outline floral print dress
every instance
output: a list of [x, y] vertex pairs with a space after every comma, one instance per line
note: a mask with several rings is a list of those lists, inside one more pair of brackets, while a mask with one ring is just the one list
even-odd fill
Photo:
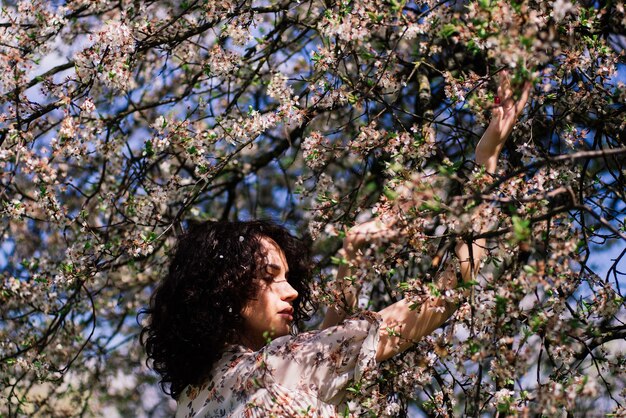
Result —
[[375, 367], [375, 355], [378, 347], [380, 318], [376, 313], [364, 312], [357, 317], [349, 319], [340, 325], [323, 330], [302, 333], [296, 336], [286, 336], [275, 339], [257, 352], [238, 345], [229, 346], [214, 366], [211, 375], [205, 383], [198, 387], [189, 385], [178, 398], [177, 417], [318, 417], [325, 418], [351, 416], [345, 398], [351, 383], [359, 381], [365, 371]]

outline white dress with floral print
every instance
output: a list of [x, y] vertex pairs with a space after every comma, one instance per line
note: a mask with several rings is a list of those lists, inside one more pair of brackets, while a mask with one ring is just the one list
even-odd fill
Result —
[[324, 418], [345, 416], [347, 406], [344, 399], [350, 384], [359, 380], [365, 370], [375, 367], [375, 356], [378, 344], [380, 320], [379, 315], [366, 311], [357, 317], [346, 320], [343, 324], [323, 330], [302, 333], [296, 336], [286, 336], [278, 338], [256, 352], [241, 346], [230, 346], [216, 363], [208, 380], [200, 387], [190, 386], [185, 389], [178, 400], [177, 417], [320, 417]]

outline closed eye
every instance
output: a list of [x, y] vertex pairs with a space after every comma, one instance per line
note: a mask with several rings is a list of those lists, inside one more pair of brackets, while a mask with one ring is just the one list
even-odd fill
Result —
[[[281, 267], [275, 264], [268, 264], [266, 268], [266, 269], [269, 274], [276, 275], [280, 274], [281, 268]], [[289, 273], [289, 271], [287, 268], [285, 271], [285, 275], [286, 277]]]

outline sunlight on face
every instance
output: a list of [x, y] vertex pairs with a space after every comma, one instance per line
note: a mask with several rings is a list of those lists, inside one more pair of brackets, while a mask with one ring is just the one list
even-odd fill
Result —
[[290, 325], [293, 320], [293, 309], [292, 304], [299, 294], [287, 281], [288, 265], [284, 253], [276, 242], [266, 237], [260, 239], [261, 245], [266, 253], [267, 266], [264, 277], [259, 277], [260, 281], [258, 294], [244, 306], [241, 314], [244, 319], [244, 328], [242, 334], [242, 341], [250, 348], [257, 350], [266, 344], [268, 340], [289, 334]]

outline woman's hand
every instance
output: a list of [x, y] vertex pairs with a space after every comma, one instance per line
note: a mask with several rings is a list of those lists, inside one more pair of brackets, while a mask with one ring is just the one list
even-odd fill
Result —
[[343, 248], [347, 257], [352, 258], [358, 250], [362, 248], [367, 244], [377, 240], [389, 240], [398, 235], [398, 231], [393, 228], [394, 222], [384, 222], [378, 219], [374, 219], [364, 223], [356, 225], [349, 229], [344, 240]]
[[498, 157], [501, 150], [512, 130], [528, 99], [532, 85], [530, 81], [526, 82], [523, 86], [518, 100], [514, 99], [507, 70], [500, 72], [500, 79], [497, 91], [497, 99], [492, 111], [493, 116], [490, 124], [476, 147], [476, 163], [480, 165], [484, 165], [488, 173], [492, 174], [496, 171]]
[[351, 271], [358, 256], [358, 251], [373, 241], [386, 241], [392, 239], [398, 235], [398, 231], [393, 228], [395, 222], [384, 222], [378, 219], [375, 219], [364, 223], [356, 225], [348, 230], [343, 245], [343, 249], [339, 252], [345, 259], [346, 263], [341, 263], [338, 269], [336, 278], [333, 285], [343, 301], [343, 304], [337, 304], [330, 306], [326, 313], [322, 326], [323, 329], [336, 325], [345, 319], [357, 305], [357, 300], [360, 289], [358, 285], [349, 280], [352, 273]]
[[[512, 130], [528, 99], [532, 85], [528, 80], [523, 86], [518, 100], [514, 99], [507, 71], [502, 71], [500, 75], [500, 82], [497, 90], [499, 103], [493, 109], [493, 118], [489, 126], [483, 135], [476, 148], [475, 160], [477, 165], [484, 165], [486, 172], [492, 175], [496, 170], [500, 152]], [[482, 238], [472, 243], [471, 252], [467, 243], [459, 242], [455, 249], [461, 268], [461, 274], [464, 282], [470, 281], [478, 271], [478, 267], [485, 250], [486, 240]]]

